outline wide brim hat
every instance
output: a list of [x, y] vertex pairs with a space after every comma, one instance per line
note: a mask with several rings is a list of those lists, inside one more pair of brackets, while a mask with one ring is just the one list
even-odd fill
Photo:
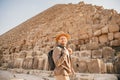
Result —
[[61, 36], [65, 36], [67, 39], [68, 41], [71, 37], [69, 34], [62, 31], [60, 33], [59, 31], [55, 38], [56, 41], [58, 41]]

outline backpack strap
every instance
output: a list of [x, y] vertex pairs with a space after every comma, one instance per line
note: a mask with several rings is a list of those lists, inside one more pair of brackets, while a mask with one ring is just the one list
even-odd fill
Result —
[[60, 58], [64, 53], [64, 48], [65, 50], [64, 46], [58, 45], [56, 46], [59, 47], [62, 49], [61, 52]]

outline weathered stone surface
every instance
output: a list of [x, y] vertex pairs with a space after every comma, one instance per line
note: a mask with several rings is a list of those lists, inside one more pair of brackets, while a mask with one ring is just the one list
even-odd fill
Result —
[[28, 57], [30, 58], [26, 58], [24, 59], [22, 67], [25, 69], [32, 69], [33, 61], [33, 57]]
[[106, 35], [101, 35], [99, 38], [99, 42], [102, 43], [104, 43], [108, 41], [108, 36]]
[[101, 68], [100, 67], [102, 66], [99, 66], [99, 62], [98, 59], [91, 59], [89, 63], [88, 61], [88, 71], [91, 73], [100, 73], [101, 72]]
[[110, 41], [114, 39], [114, 34], [112, 33], [108, 33], [108, 40], [110, 40]]
[[117, 25], [109, 25], [108, 28], [110, 33], [115, 32], [119, 32], [119, 26]]
[[99, 44], [95, 42], [91, 42], [93, 43], [88, 43], [86, 46], [87, 50], [92, 50], [99, 49]]
[[108, 27], [107, 26], [103, 28], [102, 28], [101, 32], [103, 33], [101, 34], [105, 34], [108, 33]]
[[100, 36], [102, 32], [100, 31], [102, 30], [98, 30], [94, 32], [94, 36]]
[[79, 55], [80, 53], [80, 58], [91, 58], [91, 51], [89, 50], [83, 50], [85, 51], [80, 51], [80, 52]]
[[114, 50], [110, 47], [104, 47], [102, 51], [103, 57], [105, 61], [108, 61], [112, 59], [115, 55], [114, 52], [115, 54], [115, 50]]
[[22, 58], [18, 58], [14, 60], [14, 62], [13, 67], [16, 68], [22, 68], [23, 59]]
[[116, 32], [115, 34], [114, 32], [114, 38], [120, 39], [120, 32]]
[[106, 68], [108, 73], [113, 73], [114, 72], [113, 68], [113, 64], [111, 63], [106, 63]]
[[102, 58], [102, 50], [93, 50], [92, 53], [92, 58]]
[[120, 46], [120, 40], [114, 40], [110, 42], [110, 46]]

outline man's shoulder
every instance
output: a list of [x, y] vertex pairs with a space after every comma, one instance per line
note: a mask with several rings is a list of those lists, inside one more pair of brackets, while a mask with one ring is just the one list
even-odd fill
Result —
[[63, 49], [61, 47], [57, 46], [52, 50], [57, 50], [61, 51]]

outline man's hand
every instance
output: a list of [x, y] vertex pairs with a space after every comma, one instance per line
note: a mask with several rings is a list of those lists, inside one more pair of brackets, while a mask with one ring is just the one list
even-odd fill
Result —
[[71, 48], [68, 48], [69, 53], [72, 54], [73, 52]]

